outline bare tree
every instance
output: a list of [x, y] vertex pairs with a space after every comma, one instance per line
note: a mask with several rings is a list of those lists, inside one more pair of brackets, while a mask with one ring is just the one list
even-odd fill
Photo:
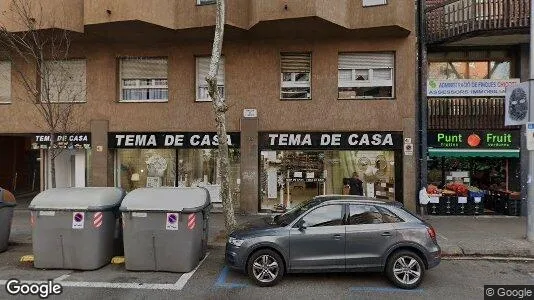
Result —
[[[55, 159], [61, 153], [62, 149], [68, 142], [64, 140], [68, 133], [74, 133], [79, 125], [80, 108], [79, 103], [85, 101], [85, 71], [81, 72], [76, 66], [75, 61], [69, 61], [71, 41], [70, 32], [50, 23], [58, 19], [43, 15], [43, 7], [32, 5], [36, 2], [29, 0], [12, 0], [7, 11], [2, 11], [2, 19], [6, 23], [0, 24], [0, 55], [10, 61], [17, 82], [22, 90], [14, 100], [32, 103], [42, 118], [39, 124], [49, 134], [49, 152], [52, 189], [56, 187], [56, 180]], [[84, 66], [85, 62], [77, 61]]]
[[208, 85], [208, 92], [210, 96], [215, 114], [218, 138], [219, 143], [218, 148], [218, 152], [220, 165], [219, 174], [221, 182], [220, 198], [222, 199], [226, 230], [228, 234], [237, 227], [237, 223], [235, 217], [232, 196], [230, 192], [229, 173], [229, 153], [227, 140], [226, 119], [226, 113], [228, 109], [227, 103], [220, 93], [217, 84], [217, 75], [220, 63], [224, 32], [225, 16], [225, 0], [217, 0], [216, 5], [216, 18], [215, 31], [209, 72], [206, 78]]

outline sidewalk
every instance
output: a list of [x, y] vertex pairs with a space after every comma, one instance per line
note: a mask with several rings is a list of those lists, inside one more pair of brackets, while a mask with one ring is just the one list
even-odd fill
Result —
[[[425, 219], [436, 229], [438, 242], [442, 249], [443, 255], [448, 256], [501, 256], [534, 257], [534, 244], [525, 240], [526, 228], [526, 217], [488, 216], [426, 216]], [[11, 244], [31, 244], [31, 228], [29, 218], [29, 211], [21, 205], [14, 213], [10, 240]], [[226, 235], [224, 227], [224, 217], [222, 213], [211, 213], [210, 218], [208, 242], [210, 246], [223, 247], [226, 242]], [[236, 215], [238, 225], [254, 219], [265, 217], [265, 215]]]

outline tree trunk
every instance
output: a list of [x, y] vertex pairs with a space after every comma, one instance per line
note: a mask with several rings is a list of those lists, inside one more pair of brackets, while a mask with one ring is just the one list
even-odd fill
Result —
[[54, 148], [55, 144], [55, 135], [54, 133], [50, 133], [50, 145], [48, 153], [49, 153], [50, 159], [50, 170], [51, 186], [52, 188], [56, 188], [56, 176], [55, 159], [57, 154], [56, 153], [57, 150]]
[[219, 93], [217, 82], [217, 76], [221, 55], [224, 32], [225, 16], [225, 0], [217, 0], [217, 8], [216, 23], [209, 74], [206, 78], [208, 85], [208, 92], [211, 98], [215, 116], [219, 143], [218, 150], [220, 164], [219, 173], [221, 182], [220, 197], [222, 201], [225, 220], [226, 233], [230, 233], [237, 227], [237, 223], [235, 217], [233, 205], [232, 194], [230, 191], [229, 172], [229, 164], [226, 122], [226, 112], [228, 108], [224, 100]]

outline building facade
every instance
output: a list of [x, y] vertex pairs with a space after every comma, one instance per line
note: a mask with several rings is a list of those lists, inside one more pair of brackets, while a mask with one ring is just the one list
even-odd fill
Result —
[[[410, 147], [416, 140], [415, 102], [416, 54], [415, 7], [385, 0], [296, 1], [228, 0], [222, 62], [218, 78], [219, 89], [228, 103], [231, 190], [241, 211], [253, 212], [291, 206], [313, 195], [348, 192], [346, 185], [353, 173], [360, 175], [364, 195], [403, 202], [412, 211], [416, 206], [416, 157]], [[63, 63], [81, 80], [72, 85], [85, 85], [86, 97], [77, 107], [81, 112], [77, 133], [62, 137], [67, 149], [57, 157], [58, 186], [119, 186], [128, 190], [149, 186], [206, 186], [217, 203], [219, 189], [215, 119], [204, 80], [208, 68], [215, 18], [215, 5], [210, 1], [150, 1], [56, 0], [46, 2], [50, 9], [43, 12], [44, 19], [61, 10], [64, 21], [60, 27], [73, 33], [71, 58]], [[46, 133], [32, 104], [17, 99], [22, 98], [16, 74], [11, 70], [8, 97], [0, 107], [2, 135], [22, 135], [32, 138], [32, 147], [41, 153], [41, 180], [43, 189], [48, 188], [49, 171], [46, 144]], [[2, 61], [3, 68], [7, 69], [18, 61]], [[13, 24], [12, 31], [22, 30]], [[0, 1], [5, 8], [8, 1]]]
[[[453, 192], [449, 196], [478, 196], [480, 210], [476, 214], [493, 214], [520, 215], [521, 195], [526, 179], [521, 176], [528, 164], [521, 155], [521, 128], [517, 126], [505, 126], [505, 88], [528, 79], [529, 23], [530, 1], [514, 0], [484, 0], [478, 1], [458, 0], [454, 1], [427, 1], [426, 19], [427, 23], [426, 41], [428, 49], [428, 180], [430, 184]], [[444, 214], [464, 214], [465, 210], [448, 209]], [[464, 191], [462, 185], [470, 191]]]

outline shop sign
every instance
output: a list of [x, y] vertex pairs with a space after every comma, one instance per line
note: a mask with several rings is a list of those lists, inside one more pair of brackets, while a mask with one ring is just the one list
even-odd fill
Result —
[[270, 132], [270, 133], [260, 133], [260, 147], [263, 149], [353, 149], [402, 149], [403, 141], [402, 132]]
[[498, 79], [481, 79], [477, 80], [473, 79], [464, 79], [442, 80], [432, 79], [427, 81], [427, 96], [432, 97], [496, 97], [494, 96], [503, 97], [506, 95], [506, 87], [517, 84], [521, 81], [518, 79], [506, 79], [502, 80]]
[[519, 132], [515, 131], [436, 131], [428, 133], [428, 146], [432, 148], [457, 148], [462, 149], [471, 148], [494, 149], [516, 149], [520, 147]]
[[[62, 149], [91, 149], [91, 133], [77, 133], [75, 134], [65, 134], [56, 136], [55, 148]], [[32, 149], [50, 149], [50, 140], [51, 138], [49, 134], [34, 134], [32, 138], [32, 143], [31, 145]]]
[[[120, 132], [116, 133], [108, 133], [108, 147], [111, 148], [215, 148], [219, 145], [217, 133], [211, 132], [207, 132], [199, 133], [197, 132], [175, 133], [145, 132], [139, 133]], [[240, 133], [232, 132], [228, 134], [228, 146], [232, 148], [238, 148], [240, 145]]]

